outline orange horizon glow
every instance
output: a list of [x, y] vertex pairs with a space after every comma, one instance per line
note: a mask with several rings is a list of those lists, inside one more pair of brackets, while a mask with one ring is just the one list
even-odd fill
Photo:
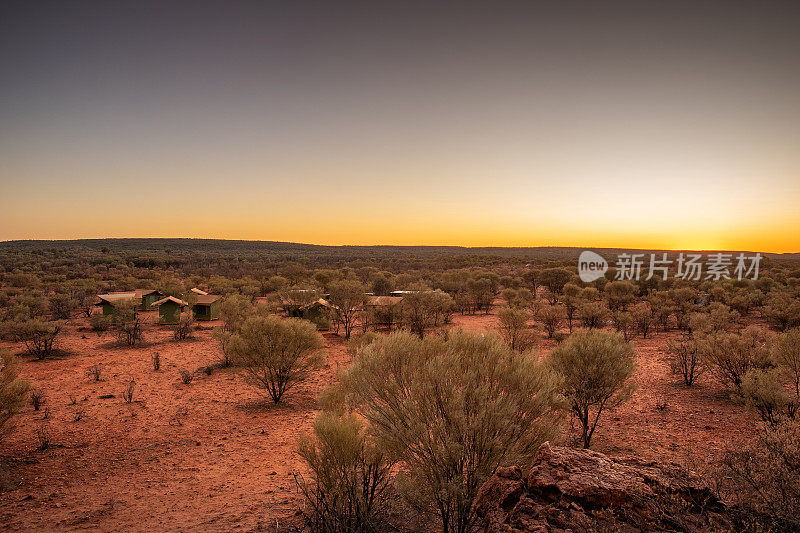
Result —
[[182, 6], [116, 6], [101, 10], [79, 3], [11, 8], [2, 21], [0, 105], [0, 240], [123, 237], [178, 237], [284, 241], [334, 245], [559, 246], [589, 248], [710, 249], [800, 253], [800, 65], [794, 52], [800, 44], [796, 23], [800, 7], [729, 2], [725, 8], [676, 3], [579, 9], [525, 5], [486, 8], [463, 3], [458, 11], [432, 5], [310, 6], [258, 2], [231, 9], [211, 5], [188, 13]]

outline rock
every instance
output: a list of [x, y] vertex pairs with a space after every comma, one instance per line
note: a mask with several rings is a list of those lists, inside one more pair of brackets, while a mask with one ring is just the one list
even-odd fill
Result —
[[486, 533], [569, 531], [577, 533], [600, 531], [733, 531], [726, 508], [700, 479], [674, 465], [661, 466], [637, 461], [617, 461], [594, 451], [551, 446], [546, 442], [539, 449], [530, 471], [525, 477], [520, 467], [502, 468], [480, 488], [474, 504], [478, 516], [487, 521]]

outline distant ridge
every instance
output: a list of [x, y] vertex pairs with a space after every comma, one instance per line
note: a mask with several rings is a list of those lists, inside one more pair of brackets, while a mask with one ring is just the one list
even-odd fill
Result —
[[[0, 250], [82, 249], [99, 251], [105, 249], [123, 252], [169, 251], [178, 252], [190, 252], [205, 251], [237, 253], [264, 253], [321, 255], [339, 251], [362, 252], [368, 255], [370, 251], [381, 252], [392, 251], [399, 254], [425, 256], [442, 255], [469, 255], [530, 258], [535, 259], [576, 259], [582, 250], [590, 249], [604, 256], [613, 256], [625, 252], [647, 253], [656, 252], [678, 253], [682, 251], [709, 253], [720, 251], [732, 253], [755, 253], [751, 250], [675, 250], [619, 248], [571, 247], [540, 246], [536, 247], [477, 247], [421, 245], [323, 245], [274, 241], [240, 240], [185, 238], [107, 238], [101, 239], [43, 240], [22, 240], [0, 241]], [[800, 252], [784, 253], [761, 253], [767, 257], [791, 259], [800, 258]]]

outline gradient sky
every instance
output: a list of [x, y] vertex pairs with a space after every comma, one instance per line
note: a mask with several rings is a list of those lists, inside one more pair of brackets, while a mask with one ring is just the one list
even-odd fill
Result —
[[277, 240], [330, 244], [420, 244], [738, 249], [800, 252], [800, 2], [442, 2], [286, 2], [3, 2], [0, 6], [0, 239], [108, 237], [196, 237]]

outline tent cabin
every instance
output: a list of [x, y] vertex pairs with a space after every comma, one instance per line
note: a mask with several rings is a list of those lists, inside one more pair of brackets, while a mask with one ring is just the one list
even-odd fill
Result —
[[191, 292], [198, 295], [208, 295], [208, 293], [196, 287], [195, 287], [191, 289]]
[[103, 315], [108, 315], [113, 314], [115, 304], [124, 300], [134, 300], [137, 310], [152, 310], [152, 304], [164, 295], [158, 291], [145, 289], [137, 289], [133, 291], [128, 291], [114, 292], [98, 295], [98, 301], [94, 304], [101, 307]]
[[312, 321], [324, 320], [328, 318], [328, 311], [331, 307], [328, 301], [322, 298], [303, 303], [292, 301], [282, 297], [282, 307], [287, 317], [293, 317], [306, 319]]
[[94, 305], [100, 307], [103, 315], [112, 315], [115, 311], [115, 305], [121, 301], [135, 300], [136, 296], [135, 291], [129, 291], [125, 292], [114, 292], [98, 295], [98, 299]]
[[196, 302], [192, 307], [192, 312], [195, 319], [198, 320], [208, 321], [218, 319], [219, 315], [219, 301], [221, 300], [221, 296], [217, 295], [210, 295], [198, 295]]
[[166, 325], [174, 325], [179, 323], [183, 309], [189, 305], [187, 302], [171, 296], [169, 296], [153, 303], [153, 307], [157, 307], [159, 312], [159, 323]]
[[368, 312], [367, 317], [373, 326], [386, 326], [391, 327], [399, 317], [400, 311], [399, 305], [403, 300], [403, 296], [368, 296], [365, 307]]
[[138, 289], [135, 291], [137, 300], [140, 302], [139, 310], [153, 310], [153, 304], [165, 295], [156, 290], [148, 290]]

